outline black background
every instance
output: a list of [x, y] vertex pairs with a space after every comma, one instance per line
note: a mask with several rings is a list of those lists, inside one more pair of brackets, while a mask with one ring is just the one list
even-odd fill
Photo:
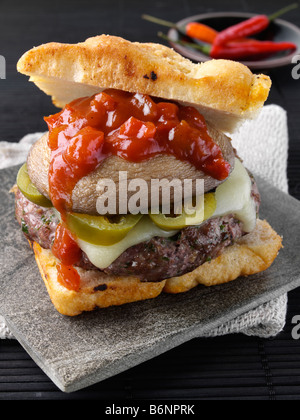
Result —
[[[300, 289], [289, 293], [288, 314], [285, 329], [274, 339], [264, 339], [244, 336], [240, 334], [209, 339], [195, 339], [167, 353], [108, 380], [72, 394], [63, 394], [35, 364], [15, 340], [0, 340], [0, 399], [93, 399], [110, 400], [127, 399], [135, 401], [143, 399], [161, 400], [208, 399], [300, 399], [300, 340], [292, 340], [291, 331], [294, 326], [291, 321], [294, 315], [300, 315]], [[227, 1], [215, 0], [157, 0], [147, 1], [129, 0], [15, 1], [1, 0], [0, 5], [0, 54], [6, 58], [7, 70], [7, 80], [0, 80], [0, 140], [16, 142], [27, 133], [47, 130], [42, 117], [56, 111], [49, 98], [28, 81], [27, 77], [17, 73], [16, 64], [20, 56], [31, 47], [52, 41], [75, 43], [102, 33], [121, 36], [132, 41], [147, 42], [161, 42], [155, 34], [162, 28], [141, 19], [141, 14], [146, 13], [175, 22], [190, 15], [215, 11], [239, 11], [270, 14], [293, 1], [279, 0], [266, 1], [234, 0]], [[276, 103], [287, 110], [290, 136], [288, 169], [289, 193], [300, 200], [300, 117], [299, 113], [300, 81], [291, 77], [292, 66], [266, 71], [274, 82], [267, 104]], [[300, 8], [284, 18], [300, 27]]]

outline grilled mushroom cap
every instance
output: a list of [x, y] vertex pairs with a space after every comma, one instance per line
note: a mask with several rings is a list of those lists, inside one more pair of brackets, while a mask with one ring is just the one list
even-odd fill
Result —
[[[186, 161], [182, 161], [171, 155], [162, 154], [138, 163], [130, 162], [119, 157], [113, 156], [106, 158], [100, 166], [93, 172], [79, 180], [72, 193], [72, 208], [70, 211], [89, 214], [98, 214], [96, 206], [98, 197], [105, 192], [96, 187], [100, 179], [110, 179], [115, 182], [117, 195], [119, 192], [119, 171], [126, 171], [128, 183], [133, 179], [142, 179], [146, 181], [148, 185], [148, 198], [149, 208], [151, 205], [151, 192], [150, 187], [151, 179], [167, 179], [170, 181], [174, 179], [178, 179], [182, 181], [185, 179], [204, 179], [204, 192], [207, 192], [217, 187], [222, 181], [215, 179], [201, 171], [197, 170], [192, 164]], [[51, 156], [51, 152], [48, 146], [48, 134], [45, 134], [42, 138], [35, 143], [31, 149], [27, 159], [28, 171], [31, 181], [42, 194], [49, 198], [49, 189], [48, 174]], [[221, 149], [225, 160], [231, 165], [231, 170], [233, 169], [235, 153], [230, 140], [226, 135], [208, 125], [208, 130], [210, 135]], [[128, 191], [128, 199], [137, 192], [132, 192]], [[174, 199], [174, 195], [171, 188], [171, 203]], [[195, 194], [195, 183], [193, 183], [194, 190], [192, 194]]]

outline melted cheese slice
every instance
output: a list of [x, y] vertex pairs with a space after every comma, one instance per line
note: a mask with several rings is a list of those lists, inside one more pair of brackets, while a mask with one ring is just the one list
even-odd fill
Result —
[[242, 164], [239, 159], [235, 159], [235, 167], [230, 176], [226, 181], [217, 187], [215, 194], [217, 205], [215, 212], [212, 217], [223, 216], [229, 214], [234, 214], [236, 218], [243, 223], [243, 230], [246, 232], [250, 232], [255, 228], [256, 222], [256, 215], [255, 204], [251, 196], [252, 183], [248, 173]]
[[[255, 205], [251, 196], [251, 180], [247, 171], [238, 159], [235, 160], [235, 168], [228, 179], [216, 189], [215, 195], [217, 203], [216, 209], [212, 217], [216, 217], [235, 213], [235, 217], [243, 223], [243, 228], [245, 232], [249, 232], [254, 229], [256, 222], [256, 216]], [[147, 241], [156, 236], [165, 238], [174, 236], [179, 231], [164, 231], [154, 224], [148, 216], [144, 216], [140, 221], [127, 235], [124, 239], [117, 243], [110, 246], [102, 246], [94, 245], [82, 240], [78, 239], [78, 245], [86, 254], [91, 262], [97, 267], [102, 270], [106, 268], [111, 264], [127, 249], [139, 243]]]
[[79, 246], [87, 255], [90, 261], [97, 267], [101, 269], [106, 268], [120, 256], [124, 251], [132, 246], [142, 242], [146, 242], [156, 236], [163, 237], [165, 238], [174, 236], [179, 231], [165, 231], [156, 226], [146, 214], [135, 227], [128, 233], [124, 239], [117, 243], [110, 246], [104, 246], [94, 245], [82, 240], [78, 239], [77, 240]]

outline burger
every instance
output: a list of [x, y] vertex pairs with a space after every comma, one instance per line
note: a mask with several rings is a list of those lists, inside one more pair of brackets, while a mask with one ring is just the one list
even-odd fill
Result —
[[[229, 137], [246, 120], [255, 118], [267, 99], [271, 85], [270, 77], [254, 74], [242, 64], [225, 60], [213, 60], [196, 65], [165, 46], [152, 43], [133, 43], [119, 37], [100, 35], [77, 44], [48, 43], [34, 48], [24, 54], [18, 62], [18, 71], [28, 76], [42, 91], [51, 96], [54, 104], [60, 109], [56, 114], [44, 117], [48, 130], [31, 148], [26, 163], [21, 167], [14, 188], [16, 217], [34, 252], [37, 265], [55, 308], [63, 315], [74, 316], [85, 311], [154, 298], [163, 292], [175, 294], [186, 292], [198, 285], [212, 286], [266, 270], [274, 261], [282, 245], [281, 238], [266, 221], [259, 219], [260, 195], [254, 177], [244, 166]], [[177, 205], [185, 203], [173, 185], [189, 185], [189, 207]], [[163, 181], [169, 182], [169, 196], [164, 196], [162, 189]]]

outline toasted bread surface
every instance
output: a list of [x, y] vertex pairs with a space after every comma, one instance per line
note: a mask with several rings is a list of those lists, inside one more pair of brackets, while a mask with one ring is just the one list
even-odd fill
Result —
[[277, 256], [279, 251], [282, 246], [282, 239], [271, 227], [267, 221], [258, 220], [256, 227], [252, 232], [244, 236], [238, 240], [233, 245], [226, 248], [220, 256], [209, 262], [207, 262], [190, 273], [177, 278], [168, 279], [164, 291], [170, 293], [182, 293], [200, 284], [207, 286], [212, 286], [229, 282], [241, 276], [249, 276], [264, 271], [269, 268]]
[[34, 48], [24, 54], [20, 59], [17, 66], [18, 71], [27, 75], [39, 88], [52, 97], [54, 104], [61, 108], [77, 97], [90, 96], [106, 88], [111, 88], [141, 93], [196, 106], [209, 122], [217, 128], [230, 133], [244, 120], [255, 117], [267, 99], [271, 85], [270, 77], [263, 75], [255, 75], [245, 66], [237, 62], [226, 60], [212, 60], [196, 65], [170, 48], [160, 44], [131, 42], [119, 37], [104, 35], [99, 35], [77, 44], [48, 43]]
[[86, 311], [90, 311], [98, 307], [102, 308], [120, 305], [131, 302], [153, 298], [159, 295], [162, 291], [166, 281], [155, 283], [142, 283], [138, 278], [132, 277], [123, 277], [109, 276], [96, 270], [86, 270], [79, 268], [77, 269], [81, 279], [81, 287], [79, 291], [69, 290], [59, 283], [58, 279], [57, 264], [58, 262], [51, 252], [42, 248], [35, 242], [33, 246], [36, 261], [45, 284], [52, 302], [58, 311], [63, 315], [74, 316]]
[[69, 290], [60, 284], [57, 277], [57, 260], [49, 250], [42, 249], [37, 243], [33, 244], [36, 261], [52, 302], [58, 311], [63, 315], [74, 316], [86, 311], [90, 311], [98, 307], [103, 308], [157, 297], [161, 292], [172, 293], [180, 293], [185, 292], [200, 284], [211, 286], [228, 282], [234, 280], [240, 276], [246, 276], [263, 271], [270, 267], [282, 245], [282, 239], [271, 227], [266, 221], [258, 220], [257, 225], [254, 231], [240, 239], [233, 245], [227, 248], [219, 257], [199, 267], [192, 272], [182, 276], [158, 282], [141, 282], [137, 277], [122, 277], [110, 276], [95, 270], [89, 270], [77, 269], [81, 277], [81, 286], [79, 291]]

